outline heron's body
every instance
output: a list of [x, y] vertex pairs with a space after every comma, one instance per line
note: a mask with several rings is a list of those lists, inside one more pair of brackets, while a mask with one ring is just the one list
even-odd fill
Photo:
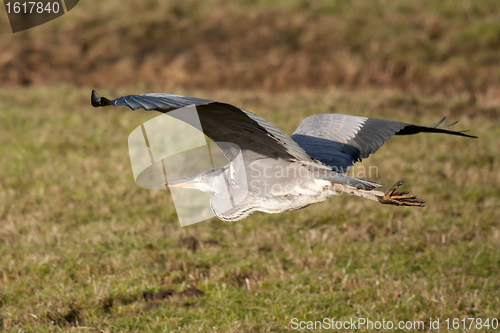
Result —
[[224, 221], [237, 221], [242, 219], [257, 211], [268, 213], [280, 213], [304, 208], [312, 204], [324, 201], [335, 193], [331, 190], [324, 189], [330, 185], [325, 181], [313, 180], [319, 183], [324, 182], [326, 185], [319, 185], [313, 190], [309, 189], [303, 192], [299, 189], [297, 192], [289, 194], [278, 193], [278, 196], [262, 196], [251, 193], [240, 203], [225, 211], [218, 209], [217, 204], [217, 194], [212, 195], [210, 203], [211, 209], [215, 216]]
[[[222, 185], [222, 191], [213, 193], [210, 201], [212, 212], [220, 219], [226, 221], [236, 221], [244, 218], [256, 211], [268, 213], [279, 213], [303, 208], [315, 203], [321, 202], [338, 193], [334, 191], [332, 181], [315, 177], [321, 174], [326, 178], [332, 171], [319, 164], [317, 168], [299, 163], [283, 165], [280, 160], [270, 159], [265, 159], [252, 162], [246, 175], [247, 184], [243, 190], [249, 192], [243, 200], [227, 210], [217, 205], [224, 201], [226, 190]], [[228, 182], [232, 188], [237, 190], [242, 188], [230, 166], [224, 169], [225, 178], [220, 178], [220, 182]], [[282, 181], [286, 176], [286, 182]]]
[[230, 162], [228, 167], [207, 170], [195, 176], [166, 183], [170, 187], [181, 187], [211, 192], [210, 205], [213, 212], [220, 220], [231, 221], [241, 220], [256, 211], [276, 213], [299, 209], [324, 200], [332, 196], [344, 192], [386, 204], [414, 206], [423, 206], [424, 202], [405, 192], [394, 192], [403, 182], [398, 182], [386, 193], [374, 190], [382, 184], [349, 177], [344, 174], [350, 166], [373, 153], [392, 136], [414, 134], [422, 132], [440, 133], [471, 137], [461, 132], [446, 130], [438, 127], [444, 119], [430, 127], [391, 121], [337, 114], [320, 114], [305, 118], [290, 137], [259, 116], [225, 103], [177, 95], [160, 94], [131, 95], [118, 98], [112, 101], [100, 96], [93, 90], [92, 105], [96, 107], [110, 105], [125, 105], [133, 109], [156, 110], [168, 114], [173, 110], [192, 105], [196, 106], [197, 114], [194, 118], [182, 113], [171, 113], [172, 116], [197, 128], [216, 143]]

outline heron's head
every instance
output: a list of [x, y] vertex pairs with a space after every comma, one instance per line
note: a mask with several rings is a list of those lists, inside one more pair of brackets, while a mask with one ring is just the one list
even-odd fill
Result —
[[164, 185], [168, 187], [184, 188], [191, 189], [195, 189], [200, 190], [204, 192], [218, 192], [222, 190], [225, 185], [224, 177], [223, 172], [225, 168], [216, 168], [204, 171], [194, 176], [180, 179], [165, 183]]

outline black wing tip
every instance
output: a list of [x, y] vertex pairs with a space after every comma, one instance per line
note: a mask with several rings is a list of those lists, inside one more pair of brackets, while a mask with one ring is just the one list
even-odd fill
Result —
[[438, 127], [447, 117], [443, 117], [442, 119], [435, 124], [431, 126], [423, 126], [419, 125], [407, 124], [394, 135], [409, 135], [426, 132], [431, 133], [440, 133], [461, 136], [471, 138], [478, 138], [477, 136], [466, 134], [464, 133], [470, 130], [460, 131], [456, 131], [445, 129], [458, 123], [458, 120], [452, 123], [445, 126]]
[[[446, 133], [458, 135], [467, 137], [472, 138], [479, 138], [476, 136], [466, 134], [464, 133], [469, 131], [470, 130], [456, 131], [445, 130], [446, 132]], [[438, 126], [447, 118], [445, 117], [443, 117], [439, 122], [432, 126], [432, 128], [435, 128], [443, 130], [443, 129], [448, 128], [458, 123], [460, 121], [458, 120], [445, 126], [437, 127]]]
[[456, 133], [462, 133], [463, 136], [476, 139], [479, 137], [477, 136], [472, 135], [464, 134], [464, 132], [468, 132], [470, 130], [465, 130], [467, 131], [461, 131]]
[[[444, 117], [436, 123], [430, 127], [435, 128], [436, 128], [442, 123], [443, 123], [446, 118], [446, 116]], [[452, 125], [447, 125], [450, 126]]]
[[91, 103], [93, 107], [100, 107], [104, 106], [113, 105], [112, 101], [111, 101], [105, 97], [101, 97], [95, 90], [92, 90], [91, 99]]

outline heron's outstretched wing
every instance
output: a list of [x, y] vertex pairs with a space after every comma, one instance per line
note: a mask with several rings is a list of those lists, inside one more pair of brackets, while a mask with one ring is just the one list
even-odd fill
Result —
[[[177, 95], [159, 93], [138, 95], [129, 95], [110, 100], [92, 91], [91, 103], [95, 107], [111, 105], [117, 106], [124, 105], [133, 110], [140, 108], [147, 110], [155, 110], [165, 113], [173, 110], [195, 104], [198, 114], [196, 121], [201, 125], [204, 134], [214, 141], [231, 162], [239, 153], [227, 145], [217, 143], [227, 142], [236, 144], [241, 150], [245, 163], [262, 158], [271, 157], [289, 160], [297, 160], [312, 161], [311, 157], [295, 142], [278, 128], [261, 117], [231, 105], [210, 100]], [[181, 120], [191, 124], [189, 119], [177, 117]]]
[[471, 137], [475, 137], [459, 132], [436, 127], [443, 122], [444, 118], [434, 125], [430, 127], [409, 124], [400, 122], [375, 119], [339, 114], [317, 114], [303, 120], [291, 137], [296, 142], [312, 157], [326, 164], [339, 171], [346, 172], [349, 167], [367, 157], [378, 149], [390, 138], [395, 135], [406, 135], [424, 132], [441, 133]]

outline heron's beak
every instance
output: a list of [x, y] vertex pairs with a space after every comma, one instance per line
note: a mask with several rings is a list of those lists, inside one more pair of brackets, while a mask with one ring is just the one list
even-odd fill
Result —
[[194, 175], [193, 177], [189, 177], [176, 180], [165, 183], [164, 186], [171, 187], [183, 188], [188, 187], [192, 187], [198, 183], [200, 183], [200, 181], [196, 180], [195, 179]]

